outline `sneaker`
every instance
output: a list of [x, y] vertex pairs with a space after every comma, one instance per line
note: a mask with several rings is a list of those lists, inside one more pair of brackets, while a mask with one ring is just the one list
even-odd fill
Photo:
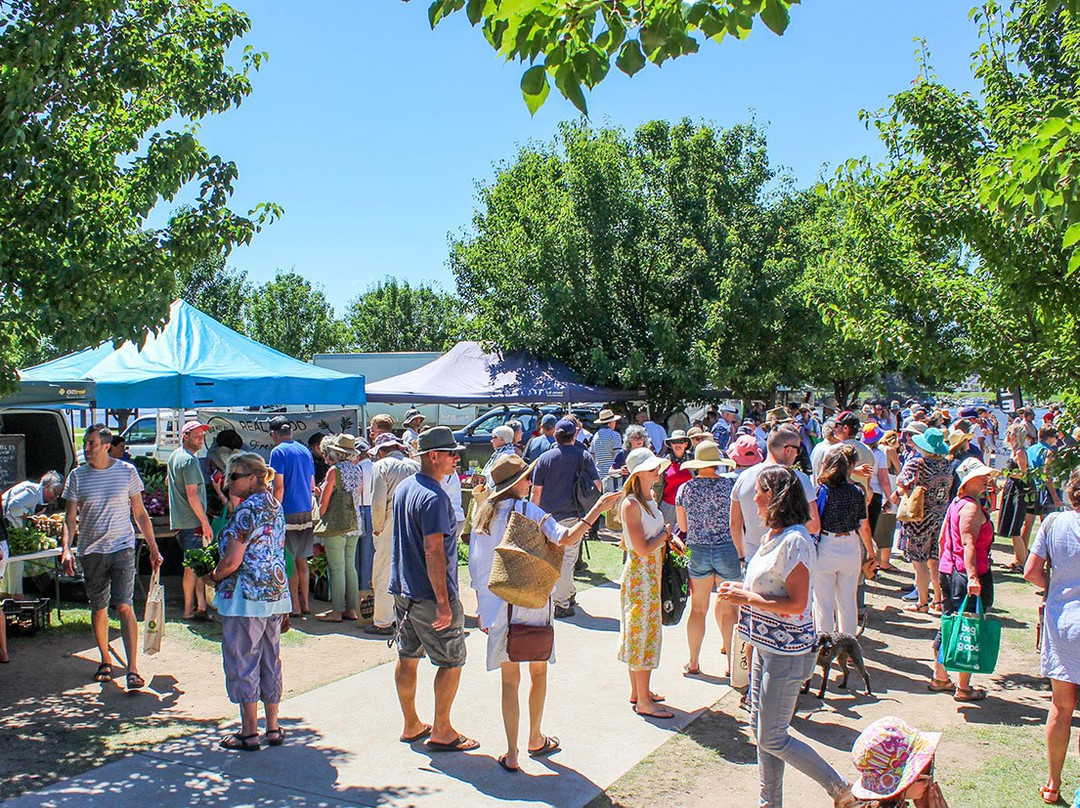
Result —
[[917, 589], [913, 589], [907, 593], [902, 596], [902, 600], [910, 602], [918, 601], [919, 597]]
[[554, 613], [555, 618], [566, 618], [574, 616], [576, 614], [576, 610], [573, 604], [566, 607], [555, 606]]
[[368, 625], [363, 628], [363, 632], [366, 634], [380, 636], [389, 636], [393, 634], [395, 629], [394, 625], [382, 627], [371, 624], [373, 625]]

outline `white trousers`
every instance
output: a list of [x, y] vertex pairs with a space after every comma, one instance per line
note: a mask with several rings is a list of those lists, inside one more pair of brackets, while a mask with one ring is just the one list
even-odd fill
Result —
[[373, 624], [378, 627], [390, 627], [395, 621], [394, 598], [389, 592], [389, 588], [391, 573], [391, 559], [393, 540], [392, 529], [385, 529], [382, 534], [374, 534], [373, 538], [374, 550], [372, 573], [372, 585], [374, 601]]
[[[555, 586], [553, 594], [554, 606], [561, 608], [567, 608], [576, 594], [576, 587], [574, 581], [574, 570], [578, 556], [580, 540], [576, 543], [565, 547], [560, 576]], [[559, 519], [559, 524], [565, 527], [571, 527], [580, 521], [576, 518]]]
[[834, 534], [822, 533], [817, 549], [817, 560], [812, 577], [813, 595], [813, 615], [815, 626], [819, 632], [837, 631], [854, 635], [857, 629], [857, 594], [862, 558], [860, 537], [856, 531], [844, 534]]

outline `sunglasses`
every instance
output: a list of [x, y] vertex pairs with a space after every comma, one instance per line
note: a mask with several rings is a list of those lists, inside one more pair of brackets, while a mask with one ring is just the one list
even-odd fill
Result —
[[244, 473], [240, 473], [234, 472], [229, 474], [229, 480], [233, 482], [237, 481], [246, 477], [254, 476], [255, 472]]

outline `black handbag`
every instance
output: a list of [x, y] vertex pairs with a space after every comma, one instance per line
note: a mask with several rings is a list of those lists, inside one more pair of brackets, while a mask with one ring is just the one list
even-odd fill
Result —
[[595, 506], [601, 495], [593, 479], [587, 473], [586, 468], [587, 458], [583, 450], [575, 477], [574, 492], [574, 499], [580, 511], [580, 515], [584, 517]]
[[507, 603], [507, 619], [508, 623], [507, 644], [507, 654], [510, 662], [529, 662], [540, 661], [547, 662], [551, 657], [553, 648], [554, 630], [551, 624], [539, 626], [512, 623], [512, 605]]
[[688, 568], [676, 559], [675, 554], [669, 550], [665, 552], [661, 576], [662, 626], [678, 625], [683, 614], [689, 595], [689, 582], [690, 578]]

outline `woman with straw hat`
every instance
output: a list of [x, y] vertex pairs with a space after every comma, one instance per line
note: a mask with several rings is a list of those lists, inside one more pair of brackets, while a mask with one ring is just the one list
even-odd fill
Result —
[[651, 671], [659, 665], [661, 641], [662, 611], [660, 581], [664, 554], [669, 541], [679, 550], [684, 549], [679, 539], [674, 539], [654, 498], [653, 488], [660, 476], [670, 464], [669, 460], [655, 456], [647, 447], [630, 451], [626, 461], [628, 476], [623, 488], [624, 498], [621, 508], [622, 526], [622, 548], [627, 552], [620, 588], [620, 643], [618, 659], [628, 665], [631, 687], [630, 701], [639, 715], [655, 718], [672, 718], [675, 714], [656, 703], [663, 699], [650, 690]]
[[[480, 627], [487, 635], [487, 670], [502, 670], [502, 709], [508, 751], [497, 760], [506, 771], [519, 771], [518, 752], [520, 663], [511, 661], [506, 650], [510, 620], [515, 624], [547, 626], [553, 622], [553, 605], [550, 594], [545, 608], [535, 609], [514, 606], [511, 610], [506, 602], [491, 592], [487, 587], [496, 548], [503, 538], [512, 512], [517, 512], [538, 523], [547, 540], [565, 547], [574, 545], [607, 508], [611, 507], [622, 494], [614, 492], [603, 495], [583, 518], [570, 527], [563, 526], [528, 500], [532, 472], [535, 464], [527, 464], [517, 455], [507, 454], [497, 459], [490, 471], [492, 483], [490, 494], [478, 510], [470, 543], [470, 571], [477, 596]], [[543, 735], [541, 728], [548, 662], [555, 662], [553, 652], [549, 660], [528, 662], [531, 681], [528, 750], [529, 756], [538, 757], [550, 754], [559, 748], [559, 739]]]
[[323, 438], [320, 447], [323, 457], [330, 467], [323, 482], [319, 505], [321, 520], [326, 529], [320, 536], [329, 569], [332, 609], [317, 615], [317, 619], [326, 622], [339, 622], [359, 619], [359, 582], [355, 560], [360, 537], [357, 502], [362, 484], [360, 468], [352, 460], [358, 454], [352, 436], [330, 435]]
[[[699, 658], [706, 627], [706, 616], [714, 586], [726, 580], [740, 580], [742, 569], [742, 554], [733, 541], [730, 526], [731, 494], [737, 475], [734, 461], [721, 457], [718, 445], [711, 441], [704, 441], [695, 448], [694, 459], [683, 464], [683, 468], [697, 474], [679, 489], [676, 498], [677, 531], [691, 551], [689, 566], [691, 597], [691, 609], [687, 624], [689, 659], [683, 670], [689, 675], [700, 675]], [[716, 600], [715, 619], [721, 632], [722, 654], [726, 653], [738, 610], [724, 601]]]
[[[998, 472], [977, 458], [966, 458], [956, 471], [960, 481], [956, 498], [950, 503], [940, 532], [939, 591], [942, 596], [942, 612], [951, 615], [959, 610], [966, 596], [969, 600], [965, 611], [975, 613], [979, 598], [987, 611], [993, 606], [994, 588], [990, 562], [994, 533], [990, 514], [978, 500], [984, 495], [991, 478]], [[954, 686], [941, 662], [935, 662], [935, 673], [928, 686], [931, 691], [954, 691], [954, 700], [961, 702], [978, 701], [986, 697], [985, 690], [970, 686], [971, 673], [963, 672], [958, 673], [958, 683]], [[939, 629], [934, 641], [935, 659], [943, 638]]]
[[930, 426], [924, 432], [910, 435], [914, 451], [906, 460], [897, 481], [898, 492], [904, 496], [909, 495], [918, 485], [924, 488], [924, 514], [922, 520], [902, 522], [902, 541], [906, 557], [914, 565], [918, 600], [905, 610], [927, 613], [930, 609], [929, 590], [933, 587], [935, 610], [941, 607], [941, 594], [938, 588], [938, 539], [950, 500], [948, 496], [952, 479], [949, 469], [948, 448], [943, 430]]

